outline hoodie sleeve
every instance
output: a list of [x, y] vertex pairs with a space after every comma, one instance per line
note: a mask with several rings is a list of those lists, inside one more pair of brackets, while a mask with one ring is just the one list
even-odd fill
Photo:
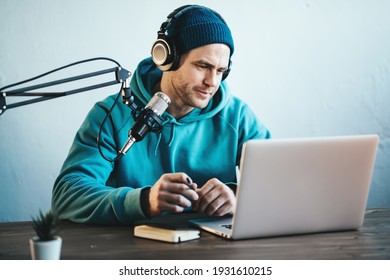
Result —
[[237, 150], [238, 153], [237, 158], [238, 161], [237, 164], [238, 166], [241, 156], [242, 147], [245, 142], [251, 139], [267, 139], [271, 138], [271, 134], [267, 127], [262, 123], [256, 115], [246, 103], [239, 101], [241, 105], [236, 107], [240, 108], [239, 118], [238, 133], [238, 142], [239, 146]]
[[[76, 135], [74, 141], [60, 173], [53, 187], [52, 206], [54, 211], [58, 212], [61, 218], [83, 223], [118, 224], [130, 224], [132, 221], [145, 218], [141, 205], [141, 194], [142, 188], [133, 188], [129, 186], [108, 186], [107, 183], [116, 163], [114, 163], [103, 158], [98, 149], [97, 138], [101, 123], [109, 109], [109, 103], [105, 102], [100, 102], [95, 105], [86, 118]], [[115, 142], [117, 129], [111, 116], [107, 120], [101, 133], [101, 150], [107, 158], [115, 158], [117, 154], [117, 146]], [[128, 115], [118, 119], [125, 120], [129, 119]]]
[[240, 142], [243, 143], [251, 139], [267, 139], [271, 138], [270, 132], [250, 108], [247, 104], [243, 103], [241, 108], [240, 131]]

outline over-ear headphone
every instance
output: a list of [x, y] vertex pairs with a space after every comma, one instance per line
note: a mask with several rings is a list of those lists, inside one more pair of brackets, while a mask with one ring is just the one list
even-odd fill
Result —
[[[168, 28], [173, 21], [182, 15], [190, 10], [195, 9], [209, 9], [203, 6], [195, 5], [185, 5], [176, 9], [167, 16], [167, 20], [161, 24], [160, 30], [158, 32], [158, 36], [152, 47], [151, 52], [152, 59], [158, 68], [163, 71], [170, 71], [175, 70], [178, 68], [180, 60], [180, 55], [177, 50], [174, 40], [166, 34]], [[230, 71], [231, 67], [231, 60], [229, 59], [228, 69], [223, 73], [222, 80], [226, 79]], [[225, 23], [225, 20], [216, 12], [210, 9], [208, 10], [212, 11], [219, 18]]]

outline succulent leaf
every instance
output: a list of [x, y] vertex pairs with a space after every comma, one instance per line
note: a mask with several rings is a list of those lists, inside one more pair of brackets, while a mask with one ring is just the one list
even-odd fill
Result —
[[38, 216], [38, 217], [32, 219], [32, 225], [37, 235], [41, 241], [46, 241], [53, 240], [56, 234], [57, 235], [59, 231], [59, 220], [56, 214], [51, 211], [44, 213], [41, 210]]

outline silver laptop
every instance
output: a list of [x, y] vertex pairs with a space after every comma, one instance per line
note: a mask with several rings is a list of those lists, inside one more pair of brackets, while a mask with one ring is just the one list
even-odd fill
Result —
[[353, 136], [314, 138], [259, 140], [248, 141], [243, 148], [241, 162], [241, 170], [237, 192], [237, 203], [235, 213], [232, 217], [192, 220], [191, 223], [205, 230], [230, 239], [242, 239], [323, 232], [359, 229], [363, 223], [365, 211], [379, 139], [378, 135], [361, 135]]

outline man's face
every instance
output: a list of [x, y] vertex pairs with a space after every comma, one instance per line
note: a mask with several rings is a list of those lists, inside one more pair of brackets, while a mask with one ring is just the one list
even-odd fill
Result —
[[194, 108], [205, 108], [220, 86], [223, 74], [228, 68], [230, 53], [230, 49], [227, 45], [218, 43], [206, 45], [192, 50], [181, 57], [180, 66], [177, 70], [170, 73], [170, 80], [168, 84], [173, 106], [172, 111], [181, 111], [180, 117], [189, 112]]

